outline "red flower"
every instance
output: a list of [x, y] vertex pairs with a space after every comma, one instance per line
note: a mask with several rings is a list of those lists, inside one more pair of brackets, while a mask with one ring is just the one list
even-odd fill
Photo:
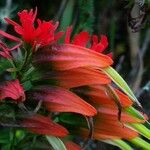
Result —
[[81, 114], [87, 116], [93, 116], [97, 113], [96, 112], [95, 108], [90, 105], [75, 94], [70, 91], [59, 87], [49, 86], [40, 86], [40, 87], [33, 89], [35, 90], [31, 92], [31, 98], [35, 100], [42, 101], [44, 102], [46, 108], [51, 112], [73, 112]]
[[[97, 107], [102, 107], [117, 108], [117, 107], [113, 99], [114, 98], [110, 96], [106, 87], [102, 85], [89, 85], [88, 88], [88, 90], [85, 90], [85, 89], [81, 87], [80, 89], [80, 87], [74, 90], [79, 94], [81, 94], [86, 96], [87, 97], [88, 97], [89, 102], [96, 106]], [[125, 108], [132, 106], [133, 102], [129, 99], [129, 97], [124, 94], [120, 91], [116, 89], [114, 89], [118, 96], [120, 100], [121, 105], [124, 109]]]
[[18, 80], [13, 80], [11, 81], [7, 81], [0, 84], [0, 100], [2, 100], [6, 98], [10, 98], [17, 101], [23, 101], [25, 100], [25, 96], [24, 91], [22, 86], [19, 82]]
[[50, 80], [54, 82], [55, 81], [57, 85], [65, 88], [72, 88], [86, 85], [101, 84], [107, 84], [111, 83], [111, 80], [103, 73], [97, 70], [91, 68], [87, 68], [81, 67], [83, 68], [78, 68], [72, 69], [65, 71], [50, 71], [43, 74], [41, 78], [44, 80]]
[[[36, 28], [35, 25], [35, 20], [37, 13], [37, 8], [34, 13], [32, 9], [31, 9], [29, 13], [27, 10], [23, 10], [23, 11], [18, 13], [18, 15], [20, 19], [21, 25], [8, 18], [5, 18], [6, 21], [10, 24], [14, 26], [14, 30], [20, 35], [25, 42], [30, 44], [34, 47], [41, 47], [46, 45], [51, 44], [58, 40], [63, 34], [63, 32], [58, 32], [60, 33], [55, 34], [55, 30], [57, 29], [59, 23], [57, 21], [54, 25], [53, 21], [42, 21], [38, 19], [37, 22], [38, 24]], [[12, 36], [2, 31], [0, 31], [0, 35], [1, 34], [6, 37], [10, 39], [12, 38]]]
[[[93, 138], [99, 140], [108, 140], [121, 139], [125, 139], [130, 140], [139, 136], [138, 131], [134, 130], [128, 126], [130, 125], [128, 124], [141, 124], [145, 122], [144, 120], [139, 120], [141, 119], [131, 116], [131, 115], [124, 112], [122, 112], [121, 117], [121, 123], [118, 119], [117, 110], [118, 112], [118, 110], [114, 108], [110, 108], [104, 107], [100, 106], [102, 107], [99, 107], [98, 112], [94, 119], [94, 129]], [[88, 130], [84, 128], [81, 128], [81, 135], [86, 136], [88, 135]]]
[[43, 48], [36, 53], [34, 57], [34, 63], [39, 65], [40, 64], [48, 63], [51, 64], [54, 70], [67, 70], [75, 68], [83, 67], [92, 68], [96, 69], [103, 68], [110, 66], [113, 62], [113, 60], [109, 57], [105, 55], [80, 46], [71, 44], [62, 44], [60, 45], [54, 45], [46, 47]]
[[[65, 43], [66, 44], [71, 44], [78, 45], [84, 47], [86, 47], [95, 51], [98, 52], [102, 53], [107, 48], [108, 44], [108, 40], [106, 36], [105, 35], [101, 35], [101, 39], [99, 43], [98, 38], [98, 36], [94, 35], [91, 37], [89, 33], [85, 31], [80, 32], [80, 33], [75, 35], [73, 41], [72, 39], [72, 43], [70, 39], [70, 38], [72, 30], [72, 27], [68, 27], [66, 32]], [[107, 55], [110, 56], [111, 56], [111, 52], [110, 54]], [[90, 47], [89, 45], [90, 42]]]
[[36, 116], [32, 116], [24, 118], [23, 121], [20, 122], [21, 126], [28, 129], [30, 131], [34, 133], [45, 135], [50, 135], [54, 136], [63, 137], [67, 135], [68, 133], [68, 132], [65, 128], [58, 124], [53, 122], [49, 117], [45, 117], [40, 115], [34, 115]]

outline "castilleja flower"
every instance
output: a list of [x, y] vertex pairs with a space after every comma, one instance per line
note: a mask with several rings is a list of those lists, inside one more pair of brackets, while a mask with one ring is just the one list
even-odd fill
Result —
[[[132, 93], [130, 92], [128, 97], [128, 88], [121, 87], [124, 92], [112, 86], [111, 73], [110, 75], [104, 70], [110, 67], [113, 63], [111, 55], [104, 52], [108, 45], [108, 38], [102, 34], [100, 42], [96, 35], [90, 37], [89, 33], [84, 31], [74, 36], [73, 40], [70, 39], [71, 35], [71, 26], [67, 29], [64, 42], [63, 44], [58, 44], [57, 40], [62, 36], [62, 32], [55, 33], [58, 26], [58, 22], [48, 21], [48, 22], [37, 19], [37, 26], [35, 26], [35, 22], [37, 13], [37, 8], [35, 12], [24, 10], [18, 14], [21, 25], [7, 18], [5, 20], [10, 24], [14, 26], [14, 30], [22, 37], [19, 39], [0, 30], [0, 34], [11, 40], [19, 43], [14, 48], [9, 48], [3, 43], [0, 44], [2, 50], [0, 53], [1, 56], [5, 57], [4, 61], [8, 60], [12, 68], [8, 67], [4, 68], [2, 74], [9, 73], [9, 82], [6, 77], [4, 82], [0, 83], [0, 100], [7, 103], [8, 99], [16, 103], [17, 101], [19, 112], [15, 108], [16, 118], [15, 123], [23, 128], [27, 129], [34, 134], [49, 135], [63, 138], [73, 131], [72, 129], [76, 128], [72, 133], [86, 138], [87, 137], [121, 146], [127, 149], [132, 149], [129, 145], [123, 141], [124, 139], [129, 141], [142, 147], [146, 148], [150, 145], [140, 138], [140, 134], [150, 139], [150, 131], [143, 125], [147, 120], [147, 116], [133, 108]], [[19, 59], [11, 54], [11, 51], [16, 49], [19, 45], [20, 51], [25, 49], [26, 53], [21, 55], [24, 59]], [[67, 149], [70, 150], [74, 149], [77, 150], [82, 149], [74, 143], [69, 141], [63, 141]], [[73, 116], [61, 119], [64, 113], [70, 114]], [[78, 118], [76, 121], [73, 114], [78, 114]], [[30, 50], [26, 47], [27, 43], [31, 45]], [[77, 120], [81, 117], [81, 121]]]
[[[42, 21], [39, 19], [36, 20], [37, 11], [37, 7], [34, 13], [32, 9], [29, 13], [27, 10], [23, 10], [23, 11], [18, 13], [19, 19], [20, 17], [20, 23], [22, 24], [19, 24], [8, 18], [5, 18], [6, 21], [11, 25], [13, 25], [15, 31], [20, 35], [22, 39], [25, 43], [30, 44], [34, 47], [41, 47], [46, 45], [51, 44], [57, 41], [63, 34], [63, 32], [59, 32], [56, 34], [55, 35], [55, 31], [57, 28], [59, 23], [58, 22], [54, 23], [53, 21]], [[10, 35], [9, 34], [2, 31], [0, 31], [0, 34], [10, 39], [14, 39], [15, 40], [16, 38]], [[35, 27], [35, 21], [37, 21], [37, 27]], [[21, 40], [20, 41], [21, 43]]]

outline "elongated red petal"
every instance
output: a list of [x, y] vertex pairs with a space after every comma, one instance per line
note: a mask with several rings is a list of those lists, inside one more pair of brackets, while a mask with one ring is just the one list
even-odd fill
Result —
[[1, 30], [0, 31], [0, 35], [1, 35], [13, 41], [20, 42], [20, 39], [16, 37], [5, 32]]
[[[138, 133], [135, 131], [131, 129], [124, 126], [120, 123], [120, 125], [118, 124], [119, 125], [105, 124], [100, 124], [97, 126], [95, 126], [93, 135], [93, 139], [100, 140], [107, 140], [122, 139], [127, 139], [129, 140], [134, 138], [138, 136]], [[81, 129], [80, 130], [80, 135], [84, 136], [82, 137], [87, 137], [88, 134], [88, 130], [83, 128]]]
[[73, 44], [81, 46], [86, 47], [86, 46], [88, 43], [90, 39], [90, 36], [88, 32], [84, 31], [80, 32], [80, 33], [75, 35], [74, 38], [73, 42], [71, 43]]
[[68, 131], [62, 126], [58, 124], [53, 122], [49, 117], [45, 117], [40, 115], [34, 115], [36, 116], [27, 117], [29, 118], [24, 118], [24, 120], [19, 124], [23, 125], [21, 126], [26, 128], [30, 131], [34, 133], [45, 135], [50, 135], [54, 136], [63, 137], [67, 135], [68, 133]]
[[5, 18], [5, 21], [9, 24], [15, 26], [19, 26], [21, 29], [21, 26], [19, 24], [12, 20], [8, 18]]
[[111, 58], [107, 56], [96, 52], [86, 48], [84, 48], [80, 46], [69, 44], [64, 44], [62, 45], [52, 45], [54, 46], [44, 48], [39, 50], [37, 54], [35, 55], [34, 62], [38, 64], [41, 63], [50, 63], [53, 67], [54, 69], [61, 70], [67, 70], [80, 67], [88, 67], [99, 68], [103, 68], [107, 67], [113, 63], [112, 59]]
[[[129, 123], [143, 122], [138, 119], [130, 116], [124, 113], [122, 113], [121, 119], [121, 123], [118, 119], [118, 115], [117, 110], [106, 108], [102, 108], [104, 107], [100, 108], [99, 107], [98, 113], [95, 118], [94, 121], [94, 132], [93, 136], [94, 138], [99, 140], [110, 139], [130, 139], [134, 138], [138, 136], [138, 133], [135, 131], [125, 126], [124, 124]], [[85, 129], [81, 129], [81, 134], [85, 135], [83, 136], [87, 135], [87, 130]]]
[[0, 100], [7, 98], [10, 98], [17, 101], [23, 101], [25, 100], [25, 96], [24, 91], [22, 86], [19, 82], [18, 80], [11, 80], [13, 81], [8, 81], [4, 82], [1, 84], [0, 85]]
[[115, 123], [114, 121], [114, 124], [108, 123], [103, 122], [105, 123], [100, 123], [95, 125], [94, 128], [94, 132], [96, 132], [100, 134], [106, 135], [107, 137], [107, 135], [110, 136], [114, 136], [119, 137], [125, 139], [130, 139], [134, 138], [138, 136], [138, 133], [135, 131], [131, 129], [124, 126], [122, 125], [124, 124], [119, 123]]
[[[77, 92], [84, 95], [89, 97], [89, 101], [97, 105], [110, 107], [113, 108], [117, 108], [117, 107], [112, 97], [111, 98], [107, 91], [106, 87], [101, 85], [92, 85], [90, 86], [89, 86], [88, 90], [85, 90], [81, 88], [77, 89]], [[134, 103], [127, 97], [129, 96], [127, 96], [120, 91], [116, 89], [115, 88], [116, 94], [117, 92], [119, 99], [120, 97], [120, 102], [123, 108], [131, 106]]]
[[67, 28], [66, 33], [65, 39], [64, 42], [66, 44], [70, 44], [71, 43], [70, 40], [72, 30], [72, 26], [71, 26]]
[[101, 108], [99, 108], [98, 111], [98, 115], [96, 116], [96, 120], [99, 121], [104, 121], [106, 123], [111, 123], [116, 122], [120, 123], [120, 122], [125, 123], [143, 123], [144, 121], [129, 115], [127, 113], [123, 112], [121, 114], [121, 120], [119, 121], [118, 118], [118, 110], [116, 109], [109, 108], [103, 107]]
[[97, 113], [96, 112], [95, 108], [91, 106], [91, 105], [84, 101], [79, 97], [73, 93], [65, 89], [59, 87], [55, 87], [43, 86], [35, 89], [33, 93], [32, 91], [32, 98], [36, 100], [43, 100], [45, 104], [45, 105], [49, 111], [54, 112], [73, 112], [82, 114], [88, 116], [93, 116]]
[[68, 150], [81, 150], [81, 147], [73, 142], [69, 141], [67, 141], [66, 143], [65, 141], [65, 145], [67, 149]]
[[[118, 136], [109, 135], [97, 132], [94, 130], [95, 132], [93, 134], [93, 139], [100, 140], [109, 140], [116, 139], [120, 139], [120, 137]], [[78, 131], [81, 133], [79, 133], [81, 136], [86, 138], [87, 136], [88, 138], [89, 131], [87, 130], [88, 129], [82, 128]]]
[[79, 87], [80, 86], [96, 84], [107, 84], [111, 83], [111, 81], [106, 75], [101, 72], [100, 71], [89, 68], [76, 68], [74, 69], [73, 69], [65, 71], [56, 71], [48, 73], [45, 74], [43, 78], [46, 79], [51, 79], [56, 80], [60, 87], [61, 86], [67, 88]]

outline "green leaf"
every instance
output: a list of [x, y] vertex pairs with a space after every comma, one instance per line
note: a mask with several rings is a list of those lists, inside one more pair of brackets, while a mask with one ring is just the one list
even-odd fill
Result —
[[46, 138], [50, 144], [53, 148], [55, 150], [67, 150], [65, 146], [61, 140], [59, 138], [51, 136], [46, 136]]
[[73, 12], [74, 8], [75, 0], [69, 0], [69, 2], [68, 0], [64, 11], [62, 15], [59, 28], [60, 30], [64, 30], [64, 32], [69, 25], [70, 27], [73, 17]]
[[82, 0], [78, 1], [77, 0], [77, 5], [79, 13], [78, 16], [77, 21], [76, 25], [77, 23], [76, 29], [74, 33], [78, 33], [82, 31], [88, 31], [91, 35], [93, 32], [94, 28], [93, 28], [95, 20], [94, 11], [95, 7], [94, 6], [94, 2], [96, 1], [92, 0], [88, 1]]
[[133, 124], [128, 124], [140, 133], [140, 134], [149, 139], [150, 139], [150, 130], [147, 128], [142, 124], [134, 123], [135, 124], [131, 123]]
[[8, 129], [0, 129], [0, 144], [9, 144], [11, 142], [10, 135], [11, 134], [10, 131], [12, 130]]
[[0, 61], [0, 75], [6, 71], [7, 69], [12, 67], [9, 61], [7, 60], [9, 59], [5, 59], [1, 58]]
[[9, 144], [5, 144], [1, 145], [1, 150], [10, 150], [11, 148], [11, 143], [7, 143]]
[[71, 126], [73, 125], [74, 126], [82, 127], [86, 127], [87, 125], [86, 121], [84, 117], [80, 115], [71, 113], [62, 113], [61, 115], [60, 113], [59, 119], [61, 122]]
[[144, 149], [145, 150], [149, 150], [150, 148], [150, 144], [145, 141], [142, 139], [138, 137], [135, 138], [131, 140], [128, 140], [135, 145]]
[[132, 107], [129, 107], [125, 109], [125, 111], [133, 116], [143, 120], [146, 119], [144, 117], [139, 111]]
[[130, 88], [124, 80], [117, 72], [116, 70], [111, 67], [108, 67], [101, 70], [108, 75], [117, 86], [121, 88], [121, 90], [127, 94], [132, 100], [132, 101], [137, 103], [141, 108], [142, 106], [141, 105], [135, 96]]
[[118, 147], [123, 150], [133, 150], [133, 148], [128, 144], [124, 141], [119, 139], [115, 139], [117, 140], [109, 140], [103, 141], [109, 144], [114, 145]]

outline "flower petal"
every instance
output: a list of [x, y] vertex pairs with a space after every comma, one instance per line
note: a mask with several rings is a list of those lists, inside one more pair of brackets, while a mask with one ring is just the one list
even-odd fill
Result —
[[17, 101], [23, 101], [25, 100], [25, 96], [23, 88], [21, 84], [20, 84], [18, 80], [11, 80], [13, 81], [8, 81], [4, 82], [1, 84], [0, 85], [0, 98], [1, 100], [6, 98], [10, 98]]
[[1, 35], [13, 41], [20, 42], [20, 39], [16, 37], [5, 32], [1, 30], [0, 31], [0, 35]]
[[31, 93], [31, 97], [36, 100], [43, 100], [45, 104], [45, 105], [49, 111], [54, 112], [73, 112], [82, 114], [88, 116], [92, 116], [96, 114], [96, 112], [95, 108], [91, 106], [91, 105], [84, 101], [79, 97], [73, 93], [65, 89], [58, 87], [41, 86], [37, 88]]
[[52, 66], [57, 70], [67, 70], [80, 67], [87, 67], [100, 68], [104, 68], [110, 66], [113, 62], [111, 58], [107, 56], [96, 52], [86, 48], [75, 45], [69, 44], [64, 44], [62, 45], [54, 45], [50, 47], [43, 48], [40, 50], [38, 52], [35, 56], [34, 61], [34, 63], [40, 64], [43, 63], [51, 63]]
[[65, 71], [55, 71], [47, 73], [46, 72], [43, 76], [44, 79], [49, 79], [56, 80], [59, 86], [61, 86], [67, 88], [79, 87], [80, 86], [96, 84], [107, 84], [111, 83], [111, 81], [106, 75], [101, 72], [97, 70], [95, 70], [91, 68], [74, 68], [76, 69], [72, 69]]
[[21, 126], [27, 128], [28, 130], [34, 133], [45, 135], [50, 135], [54, 136], [63, 137], [67, 135], [68, 133], [68, 132], [65, 128], [58, 124], [53, 122], [49, 117], [45, 117], [40, 115], [37, 115], [29, 117], [23, 119], [23, 122], [22, 120], [20, 124], [23, 125]]
[[80, 45], [78, 46], [86, 47], [86, 46], [88, 43], [90, 39], [90, 36], [88, 32], [84, 31], [83, 32], [79, 32], [81, 33], [75, 35], [74, 38], [73, 43], [71, 44]]
[[96, 116], [96, 120], [99, 121], [105, 121], [105, 123], [109, 122], [107, 123], [117, 122], [120, 123], [121, 122], [124, 123], [144, 123], [145, 121], [134, 117], [124, 112], [121, 113], [121, 118], [120, 122], [119, 121], [118, 118], [118, 111], [119, 110], [110, 108], [102, 107], [104, 108], [99, 108], [98, 111], [98, 115]]
[[[102, 85], [90, 85], [87, 90], [82, 88], [78, 88], [74, 90], [79, 94], [83, 94], [82, 95], [88, 96], [88, 100], [92, 103], [97, 105], [95, 106], [106, 106], [112, 108], [117, 108], [117, 107], [113, 99], [108, 94], [106, 87]], [[117, 93], [119, 98], [120, 98], [120, 102], [123, 108], [125, 108], [130, 106], [134, 103], [127, 97], [129, 96], [127, 96], [118, 90], [116, 88], [115, 91]]]

